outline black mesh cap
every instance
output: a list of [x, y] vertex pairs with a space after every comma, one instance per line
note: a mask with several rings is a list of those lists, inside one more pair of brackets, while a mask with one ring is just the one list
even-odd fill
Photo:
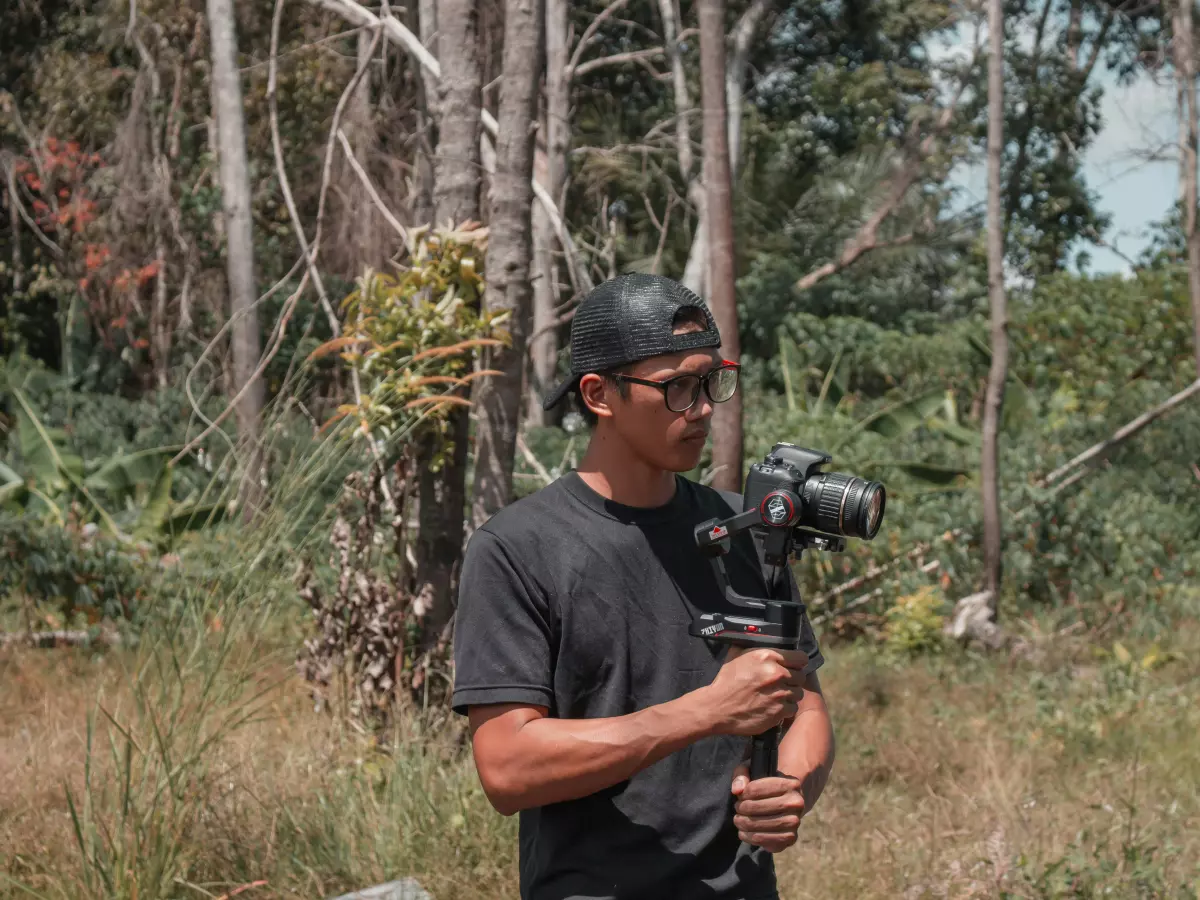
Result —
[[[582, 300], [572, 322], [571, 337], [571, 374], [544, 399], [543, 407], [549, 410], [577, 385], [582, 375], [607, 370], [657, 356], [721, 345], [720, 335], [710, 310], [698, 296], [678, 282], [661, 276], [641, 274], [625, 274], [600, 284]], [[681, 334], [673, 334], [677, 313], [688, 306], [700, 310], [706, 324], [705, 330]]]

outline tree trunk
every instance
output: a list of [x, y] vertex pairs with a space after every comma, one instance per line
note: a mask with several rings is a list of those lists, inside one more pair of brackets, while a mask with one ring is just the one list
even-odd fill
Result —
[[[562, 405], [548, 412], [541, 408], [542, 399], [554, 382], [559, 345], [557, 328], [553, 327], [560, 298], [554, 230], [544, 209], [538, 203], [533, 212], [536, 276], [532, 333], [538, 337], [531, 344], [529, 407], [527, 421], [532, 426], [549, 425], [561, 420]], [[546, 144], [544, 182], [550, 195], [561, 208], [566, 181], [570, 138], [570, 86], [566, 70], [569, 61], [567, 0], [545, 0], [545, 42], [546, 54], [544, 135]]]
[[[437, 5], [438, 47], [442, 75], [439, 82], [438, 137], [435, 164], [435, 217], [438, 227], [479, 220], [481, 156], [481, 78], [478, 0], [441, 0]], [[419, 489], [419, 526], [414, 611], [421, 624], [420, 648], [432, 649], [453, 612], [453, 579], [461, 556], [466, 510], [466, 476], [470, 420], [466, 412], [457, 408], [448, 414], [450, 446], [444, 446], [432, 435], [421, 446]], [[430, 471], [431, 458], [441, 450], [447, 451], [443, 467], [438, 472]]]
[[224, 228], [227, 238], [227, 270], [230, 316], [236, 319], [232, 327], [233, 392], [242, 394], [236, 410], [239, 438], [245, 442], [249, 451], [247, 468], [241, 484], [241, 501], [247, 519], [252, 517], [262, 499], [260, 430], [265, 391], [262, 379], [253, 377], [261, 356], [260, 331], [255, 305], [256, 297], [250, 198], [251, 194], [247, 157], [242, 92], [237, 64], [237, 38], [232, 0], [207, 0], [211, 50], [213, 113], [216, 126]]
[[999, 492], [999, 425], [1007, 373], [1007, 317], [1003, 265], [1003, 211], [1001, 207], [1001, 169], [1003, 145], [1003, 0], [988, 0], [989, 37], [987, 160], [988, 189], [987, 202], [987, 244], [988, 278], [991, 325], [991, 359], [983, 415], [981, 472], [985, 567], [985, 588], [989, 592], [992, 618], [996, 616], [1002, 572], [1002, 529]]
[[[701, 87], [703, 111], [703, 175], [706, 199], [708, 259], [708, 299], [722, 336], [722, 353], [728, 359], [739, 360], [740, 352], [736, 299], [732, 188], [726, 103], [724, 0], [700, 0]], [[717, 405], [713, 418], [713, 443], [712, 460], [716, 473], [712, 484], [721, 490], [740, 491], [742, 487], [742, 394], [740, 390], [728, 402]]]
[[472, 511], [476, 528], [511, 501], [514, 457], [519, 426], [526, 356], [526, 339], [532, 311], [532, 288], [529, 278], [532, 251], [531, 218], [534, 141], [542, 51], [543, 17], [542, 0], [507, 0], [498, 122], [499, 128], [493, 184], [486, 271], [487, 281], [485, 300], [488, 311], [508, 311], [511, 345], [489, 351], [486, 367], [505, 374], [481, 380], [477, 400], [477, 432]]
[[[732, 54], [728, 62], [726, 73], [726, 97], [731, 178], [736, 179], [740, 168], [741, 154], [743, 93], [751, 46], [774, 4], [774, 0], [753, 0], [739, 19], [732, 34]], [[706, 266], [707, 252], [707, 237], [705, 192], [698, 181], [693, 180], [689, 186], [688, 199], [697, 209], [697, 225], [681, 281], [690, 289], [703, 296], [708, 291]], [[682, 76], [682, 63], [677, 54], [672, 59], [673, 74], [676, 85], [675, 94], [677, 111], [688, 107], [689, 103], [685, 81], [681, 88], [679, 80]], [[669, 21], [664, 13], [664, 30], [674, 32], [674, 18]], [[677, 122], [677, 141], [686, 132]], [[667, 10], [672, 0], [659, 0], [663, 10]], [[679, 112], [680, 121], [686, 121], [688, 117]], [[687, 151], [687, 159], [691, 158], [690, 145]], [[681, 170], [685, 169], [681, 153]], [[685, 173], [690, 173], [690, 162]]]
[[1200, 234], [1197, 230], [1197, 168], [1198, 118], [1193, 30], [1193, 0], [1177, 0], [1174, 9], [1174, 31], [1172, 44], [1175, 58], [1175, 67], [1181, 98], [1181, 113], [1186, 113], [1186, 131], [1181, 121], [1180, 133], [1181, 139], [1185, 138], [1181, 147], [1181, 179], [1183, 211], [1183, 225], [1187, 251], [1188, 278], [1194, 324], [1194, 352], [1198, 375], [1200, 375]]
[[[424, 66], [417, 65], [417, 91], [415, 116], [417, 129], [414, 157], [414, 176], [412, 210], [415, 225], [430, 225], [434, 217], [434, 155], [437, 96], [437, 81]], [[436, 6], [433, 0], [408, 0], [408, 13], [417, 21], [420, 41], [434, 57], [438, 56], [436, 37]]]

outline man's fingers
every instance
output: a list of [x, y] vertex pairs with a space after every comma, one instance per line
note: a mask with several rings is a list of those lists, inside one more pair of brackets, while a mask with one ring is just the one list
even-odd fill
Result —
[[793, 814], [771, 817], [765, 817], [738, 815], [734, 816], [734, 823], [738, 830], [750, 833], [776, 834], [794, 833], [801, 823], [801, 816]]
[[800, 650], [781, 650], [777, 651], [782, 658], [781, 663], [788, 668], [802, 673], [808, 667], [809, 659], [807, 652]]
[[790, 847], [796, 843], [798, 836], [794, 833], [783, 835], [739, 831], [739, 838], [743, 841], [752, 845], [761, 847], [771, 853], [778, 853]]
[[736, 801], [734, 810], [735, 814], [752, 818], [794, 815], [802, 816], [805, 811], [804, 801], [800, 796], [793, 794], [782, 796], [773, 796], [760, 799], [747, 799], [744, 791], [742, 797]]
[[750, 781], [743, 793], [742, 802], [766, 800], [772, 798], [781, 798], [794, 792], [798, 794], [801, 784], [797, 779], [787, 776], [769, 776]]

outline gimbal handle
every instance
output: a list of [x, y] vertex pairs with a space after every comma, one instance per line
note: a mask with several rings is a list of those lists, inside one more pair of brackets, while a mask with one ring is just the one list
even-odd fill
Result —
[[[732, 587], [722, 558], [731, 548], [731, 537], [749, 527], [764, 524], [760, 509], [752, 508], [723, 521], [714, 519], [697, 526], [694, 534], [698, 546], [710, 560], [720, 588], [728, 601], [736, 606], [765, 612], [763, 617], [729, 616], [719, 613], [704, 614], [692, 622], [688, 632], [692, 635], [741, 647], [765, 647], [793, 650], [799, 647], [801, 620], [805, 607], [803, 603], [773, 598], [756, 598], [739, 594]], [[775, 725], [763, 733], [752, 737], [750, 751], [750, 778], [754, 780], [776, 775], [778, 762], [778, 745], [782, 729]], [[767, 556], [787, 561], [792, 545], [791, 529], [771, 529], [768, 535]], [[768, 587], [780, 592], [779, 583]]]

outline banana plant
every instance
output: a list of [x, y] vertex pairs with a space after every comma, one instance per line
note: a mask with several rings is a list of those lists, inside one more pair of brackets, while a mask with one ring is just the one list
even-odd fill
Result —
[[[914, 480], [936, 491], [961, 490], [971, 485], [977, 477], [977, 465], [947, 465], [927, 460], [877, 459], [859, 458], [855, 450], [857, 439], [869, 432], [898, 442], [922, 427], [937, 431], [956, 443], [968, 448], [979, 447], [979, 436], [961, 423], [953, 391], [938, 389], [912, 395], [897, 390], [895, 397], [883, 407], [864, 416], [856, 417], [850, 409], [844, 355], [839, 347], [827, 370], [808, 368], [801, 390], [796, 390], [797, 374], [791, 362], [798, 350], [781, 330], [779, 334], [780, 359], [789, 423], [803, 433], [820, 434], [823, 449], [839, 460], [838, 467], [849, 467], [865, 477], [886, 469], [900, 470]], [[815, 393], [810, 393], [807, 388], [813, 381], [817, 385]]]
[[10, 383], [7, 387], [15, 423], [12, 436], [19, 460], [0, 461], [0, 507], [26, 514], [45, 517], [62, 526], [66, 521], [66, 507], [79, 500], [87, 521], [93, 522], [104, 532], [125, 541], [169, 542], [177, 533], [215, 523], [225, 516], [224, 504], [201, 505], [190, 499], [177, 504], [172, 501], [174, 467], [169, 463], [178, 447], [160, 447], [116, 455], [91, 466], [69, 449], [64, 429], [46, 426], [23, 390]]

